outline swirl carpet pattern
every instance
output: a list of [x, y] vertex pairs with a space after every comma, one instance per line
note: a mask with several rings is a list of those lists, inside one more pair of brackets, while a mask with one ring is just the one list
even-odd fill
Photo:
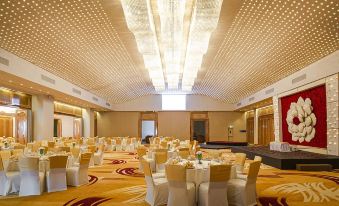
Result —
[[[106, 205], [117, 206], [146, 206], [147, 204], [144, 200], [146, 193], [146, 188], [143, 176], [139, 171], [135, 153], [119, 152], [109, 152], [104, 154], [104, 164], [101, 166], [96, 166], [89, 169], [89, 184], [78, 187], [68, 187], [67, 191], [48, 193], [46, 192], [39, 196], [19, 197], [16, 195], [12, 195], [5, 197], [0, 196], [0, 206], [6, 206], [19, 205], [43, 206], [47, 205], [52, 206], [102, 206]], [[279, 170], [266, 165], [262, 165], [257, 182], [257, 188], [258, 198], [257, 202], [259, 206], [304, 206], [309, 205], [316, 206], [324, 205], [339, 206], [339, 175], [338, 171], [328, 172], [307, 172]], [[232, 158], [235, 156], [228, 150], [223, 150], [225, 157]], [[213, 150], [207, 150], [203, 153], [207, 153]], [[248, 168], [246, 163], [245, 168]]]

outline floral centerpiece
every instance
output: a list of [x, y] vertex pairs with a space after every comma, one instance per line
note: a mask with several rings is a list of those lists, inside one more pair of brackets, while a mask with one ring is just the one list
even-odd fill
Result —
[[202, 152], [200, 151], [199, 150], [196, 154], [198, 161], [199, 159], [199, 164], [202, 164], [201, 159], [202, 161]]
[[75, 142], [72, 142], [72, 147], [75, 148], [76, 144]]
[[8, 148], [9, 145], [7, 141], [2, 142], [4, 143], [4, 148]]
[[43, 147], [39, 147], [39, 155], [42, 156], [45, 154], [45, 148]]

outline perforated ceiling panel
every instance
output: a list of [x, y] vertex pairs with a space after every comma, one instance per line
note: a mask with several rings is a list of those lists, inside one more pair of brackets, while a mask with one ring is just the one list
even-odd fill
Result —
[[[127, 28], [120, 1], [114, 0], [52, 0], [48, 1], [26, 0], [6, 1], [0, 0], [0, 47], [21, 57], [57, 75], [114, 103], [121, 103], [144, 95], [156, 93], [154, 89], [143, 64], [142, 57], [137, 48], [133, 34]], [[338, 13], [339, 3], [335, 0], [242, 0], [224, 0], [217, 29], [212, 34], [208, 51], [203, 60], [202, 68], [199, 73], [192, 93], [207, 95], [228, 102], [233, 103], [318, 60], [339, 49], [338, 37], [339, 29]]]

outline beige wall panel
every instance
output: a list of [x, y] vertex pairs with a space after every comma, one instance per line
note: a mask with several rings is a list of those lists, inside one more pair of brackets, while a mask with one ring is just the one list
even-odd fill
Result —
[[190, 112], [176, 112], [173, 111], [169, 112], [158, 112], [158, 135], [161, 136], [172, 136], [183, 140], [186, 139], [190, 139]]
[[97, 125], [98, 129], [98, 135], [99, 137], [106, 136], [104, 137], [115, 136], [126, 136], [137, 137], [138, 135], [138, 130], [139, 112], [100, 112], [97, 117], [98, 123]]
[[241, 133], [240, 130], [245, 130], [246, 128], [245, 118], [245, 114], [241, 112], [208, 112], [209, 122], [209, 133], [210, 141], [227, 141], [228, 139], [227, 135], [228, 133], [228, 127], [233, 124], [233, 138], [230, 138], [230, 141], [246, 141], [246, 133]]

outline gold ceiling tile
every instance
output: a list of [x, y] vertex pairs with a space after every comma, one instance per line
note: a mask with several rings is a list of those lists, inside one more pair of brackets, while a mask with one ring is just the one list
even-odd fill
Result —
[[[48, 1], [26, 0], [7, 1], [0, 0], [0, 47], [25, 59], [56, 75], [61, 77], [114, 103], [121, 103], [142, 96], [155, 93], [141, 55], [138, 51], [134, 36], [128, 29], [120, 1], [114, 0], [52, 0]], [[206, 95], [226, 102], [233, 103], [295, 72], [339, 49], [339, 27], [338, 14], [339, 4], [337, 0], [224, 0], [217, 28], [212, 34], [207, 52], [204, 56], [192, 93]]]

